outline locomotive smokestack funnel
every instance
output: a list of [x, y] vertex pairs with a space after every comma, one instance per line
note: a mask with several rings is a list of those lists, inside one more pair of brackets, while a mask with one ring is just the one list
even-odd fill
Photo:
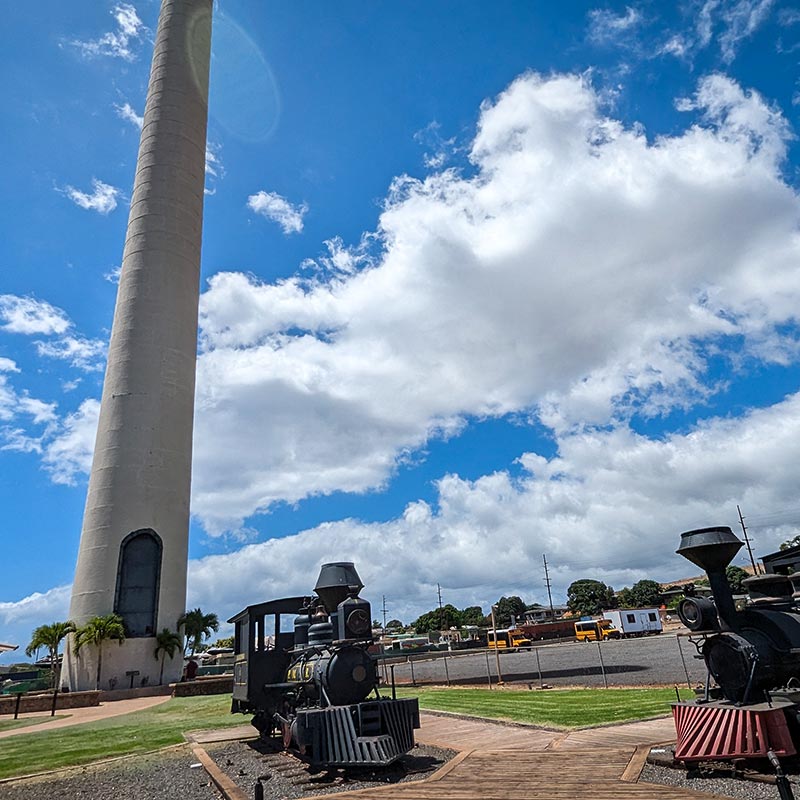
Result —
[[685, 532], [681, 534], [681, 545], [676, 552], [689, 560], [707, 573], [714, 599], [721, 628], [725, 630], [736, 630], [738, 623], [732, 593], [726, 577], [725, 570], [744, 543], [735, 536], [730, 527], [709, 527]]
[[329, 615], [334, 613], [341, 602], [351, 595], [356, 595], [364, 586], [352, 562], [335, 562], [322, 565], [319, 577], [313, 591], [320, 597]]

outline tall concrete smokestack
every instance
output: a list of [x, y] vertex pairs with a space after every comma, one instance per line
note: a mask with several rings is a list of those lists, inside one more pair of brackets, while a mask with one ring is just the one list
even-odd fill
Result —
[[[209, 73], [212, 0], [163, 0], [158, 24], [97, 433], [69, 617], [80, 626], [95, 615], [119, 614], [125, 622], [128, 637], [121, 647], [108, 642], [103, 649], [101, 687], [139, 685], [146, 676], [151, 684], [158, 680], [159, 663], [154, 656], [156, 634], [164, 628], [177, 632], [177, 619], [185, 611], [193, 418]], [[77, 657], [70, 647], [65, 660], [65, 678], [72, 690], [95, 688], [98, 648], [86, 646]], [[165, 662], [164, 681], [179, 678], [182, 662], [179, 654]]]

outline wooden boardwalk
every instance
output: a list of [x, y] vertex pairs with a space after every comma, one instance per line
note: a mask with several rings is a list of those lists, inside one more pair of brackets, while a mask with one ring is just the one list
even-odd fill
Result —
[[597, 748], [592, 750], [546, 751], [465, 751], [426, 781], [336, 794], [337, 800], [515, 800], [573, 800], [583, 796], [597, 800], [722, 800], [720, 796], [672, 787], [626, 781], [622, 777], [637, 750], [630, 748]]
[[422, 727], [417, 736], [418, 741], [462, 751], [433, 776], [424, 781], [335, 794], [336, 800], [518, 800], [571, 800], [583, 796], [596, 800], [723, 800], [722, 796], [673, 787], [637, 782], [650, 744], [674, 740], [674, 729], [670, 718], [562, 733], [530, 727], [504, 725], [485, 721], [422, 714]]

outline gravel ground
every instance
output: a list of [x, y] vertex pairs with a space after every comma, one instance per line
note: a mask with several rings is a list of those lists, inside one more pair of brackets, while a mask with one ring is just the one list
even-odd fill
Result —
[[254, 740], [243, 742], [230, 742], [205, 745], [206, 750], [220, 768], [229, 775], [248, 796], [252, 796], [256, 780], [261, 776], [265, 799], [271, 800], [292, 800], [309, 796], [359, 789], [388, 784], [422, 779], [435, 771], [455, 755], [455, 751], [419, 745], [393, 765], [380, 769], [313, 771], [299, 759], [282, 752], [276, 752], [271, 745]]
[[[688, 769], [671, 767], [675, 748], [669, 747], [660, 747], [651, 749], [648, 761], [640, 777], [640, 781], [682, 787], [726, 796], [743, 800], [771, 800], [781, 797], [776, 785], [761, 781], [731, 776], [731, 766], [726, 767], [725, 762], [718, 762], [715, 767], [712, 763]], [[796, 797], [800, 798], [800, 763], [794, 760], [782, 760], [782, 766], [792, 786], [792, 790]], [[752, 762], [758, 765], [759, 775], [774, 776], [773, 772], [767, 762]]]
[[[777, 786], [753, 781], [734, 778], [703, 776], [696, 772], [688, 772], [683, 770], [646, 764], [640, 778], [640, 783], [644, 782], [655, 783], [722, 795], [741, 800], [778, 800], [780, 797]], [[793, 791], [797, 792], [798, 787], [794, 784]]]
[[176, 797], [182, 800], [218, 800], [221, 796], [203, 768], [190, 768], [197, 761], [188, 747], [137, 757], [133, 757], [103, 765], [89, 766], [60, 773], [55, 776], [18, 781], [0, 785], [0, 796], [4, 800], [51, 800], [58, 798], [101, 800], [171, 800]]

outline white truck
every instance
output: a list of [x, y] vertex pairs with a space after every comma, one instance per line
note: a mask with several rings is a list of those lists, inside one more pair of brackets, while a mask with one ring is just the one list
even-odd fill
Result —
[[639, 609], [629, 609], [607, 610], [603, 612], [603, 618], [610, 620], [613, 626], [619, 630], [623, 638], [641, 636], [652, 634], [660, 634], [663, 628], [658, 608], [641, 608]]

